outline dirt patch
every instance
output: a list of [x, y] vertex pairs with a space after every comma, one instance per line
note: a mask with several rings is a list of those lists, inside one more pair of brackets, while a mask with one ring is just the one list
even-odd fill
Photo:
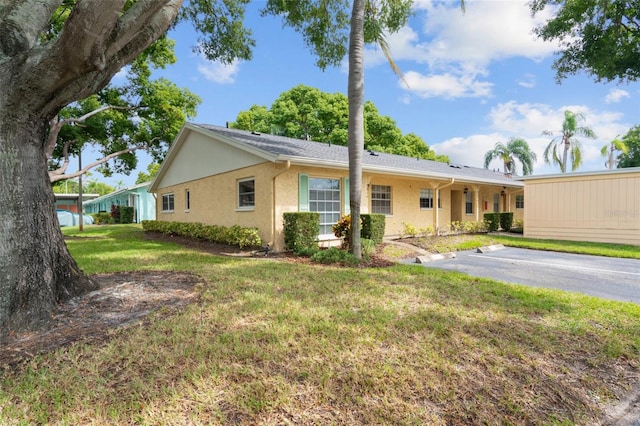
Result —
[[60, 305], [52, 320], [52, 325], [48, 330], [24, 333], [14, 333], [0, 341], [0, 368], [7, 365], [12, 365], [24, 359], [68, 345], [80, 340], [99, 341], [106, 339], [110, 329], [127, 325], [139, 320], [158, 308], [168, 308], [167, 313], [196, 300], [198, 296], [196, 286], [203, 281], [194, 274], [159, 271], [145, 271], [94, 275], [90, 277], [99, 284], [99, 289], [68, 301]]

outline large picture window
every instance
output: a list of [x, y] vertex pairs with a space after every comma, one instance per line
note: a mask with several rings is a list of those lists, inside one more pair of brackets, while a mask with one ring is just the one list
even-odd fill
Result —
[[253, 178], [243, 179], [238, 181], [238, 209], [253, 209], [255, 206], [255, 182]]
[[391, 214], [391, 187], [382, 185], [372, 185], [371, 190], [371, 212], [389, 215]]
[[162, 211], [165, 212], [173, 212], [174, 210], [174, 196], [173, 192], [168, 194], [163, 194], [162, 197]]
[[320, 235], [333, 235], [332, 227], [341, 217], [340, 179], [316, 178], [309, 178], [309, 211], [320, 213]]

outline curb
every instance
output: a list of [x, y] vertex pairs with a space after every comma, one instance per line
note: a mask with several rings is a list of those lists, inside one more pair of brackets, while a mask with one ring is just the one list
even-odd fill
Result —
[[425, 263], [436, 260], [448, 259], [455, 258], [456, 254], [452, 252], [448, 252], [448, 253], [437, 254], [433, 254], [421, 256], [417, 256], [415, 262], [416, 263], [421, 263], [419, 264]]
[[494, 245], [479, 247], [477, 249], [477, 253], [484, 253], [491, 252], [504, 249], [504, 245], [500, 244], [496, 244], [498, 245]]

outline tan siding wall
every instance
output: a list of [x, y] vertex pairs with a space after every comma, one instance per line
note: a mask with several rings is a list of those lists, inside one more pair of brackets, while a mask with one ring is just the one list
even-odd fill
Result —
[[613, 174], [600, 174], [576, 176], [566, 176], [544, 179], [529, 179], [525, 181], [525, 237], [620, 243], [640, 245], [640, 172], [618, 173]]

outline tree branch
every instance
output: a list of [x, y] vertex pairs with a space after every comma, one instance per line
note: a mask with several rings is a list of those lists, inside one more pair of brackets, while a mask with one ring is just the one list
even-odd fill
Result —
[[62, 0], [26, 0], [22, 1], [16, 1], [0, 6], [0, 57], [5, 56], [9, 57], [27, 51], [32, 48], [37, 44], [40, 33], [46, 28], [55, 10], [62, 4]]
[[106, 163], [106, 162], [123, 154], [146, 148], [146, 145], [141, 145], [136, 146], [112, 153], [99, 160], [96, 161], [88, 165], [74, 173], [70, 174], [65, 174], [61, 175], [54, 172], [49, 172], [49, 178], [52, 183], [63, 180], [70, 179], [83, 175], [93, 168], [102, 164]]
[[45, 152], [47, 160], [50, 159], [57, 143], [57, 139], [60, 131], [64, 125], [76, 123], [81, 123], [93, 116], [110, 109], [117, 110], [130, 110], [138, 107], [123, 107], [110, 105], [106, 105], [90, 112], [80, 117], [60, 120], [58, 115], [54, 116], [49, 122], [50, 126], [47, 144], [45, 148]]

